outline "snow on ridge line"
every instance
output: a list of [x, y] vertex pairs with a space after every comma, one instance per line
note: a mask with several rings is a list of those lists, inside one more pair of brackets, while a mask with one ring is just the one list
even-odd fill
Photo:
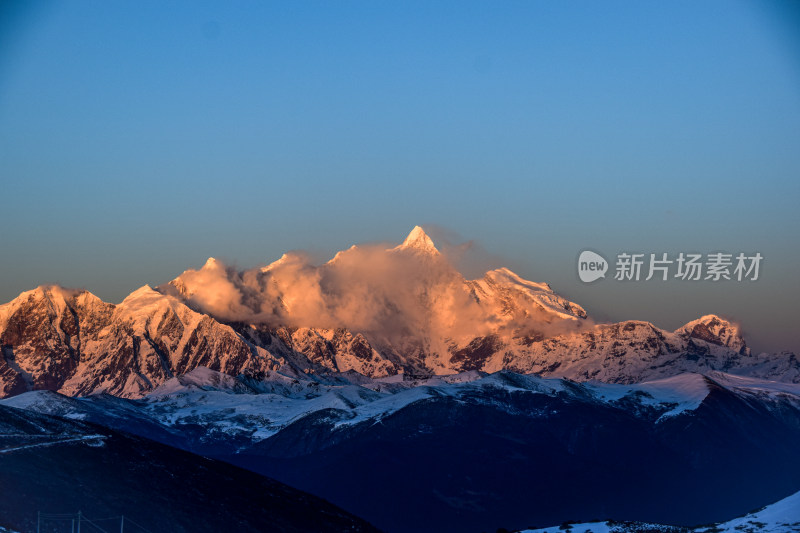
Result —
[[[295, 377], [272, 371], [261, 381], [265, 384], [276, 384], [330, 388], [352, 386], [393, 393], [422, 386], [438, 388], [451, 387], [498, 385], [511, 390], [527, 390], [533, 392], [557, 392], [565, 389], [564, 383], [574, 383], [570, 380], [557, 377], [544, 377], [534, 374], [521, 374], [503, 370], [491, 374], [475, 371], [433, 376], [411, 380], [401, 374], [377, 378], [370, 378], [357, 373], [336, 373]], [[755, 392], [782, 393], [800, 397], [800, 384], [785, 383], [712, 371], [707, 374], [695, 373], [685, 373], [670, 377], [631, 384], [617, 384], [593, 381], [574, 384], [591, 391], [599, 400], [614, 401], [636, 392], [646, 393], [659, 403], [677, 403], [699, 404], [710, 392], [708, 378], [723, 387]], [[236, 377], [200, 366], [185, 374], [172, 378], [146, 396], [163, 395], [184, 390], [189, 387], [229, 390], [245, 385]]]
[[704, 375], [695, 373], [684, 373], [673, 377], [643, 382], [638, 384], [622, 385], [596, 382], [585, 384], [589, 388], [605, 401], [616, 401], [628, 396], [638, 394], [646, 394], [645, 398], [639, 398], [645, 405], [675, 404], [674, 408], [662, 415], [661, 419], [666, 418], [697, 409], [711, 391]]
[[503, 282], [520, 286], [530, 290], [541, 291], [549, 293], [553, 293], [552, 289], [548, 283], [531, 281], [523, 278], [506, 267], [502, 267], [486, 272], [484, 277], [488, 277], [498, 282]]
[[[608, 521], [596, 522], [572, 523], [567, 531], [571, 533], [621, 533], [647, 531], [670, 533], [671, 532], [696, 533], [739, 533], [743, 532], [762, 533], [786, 533], [792, 531], [800, 531], [800, 491], [758, 510], [725, 522], [719, 522], [710, 526], [700, 526], [692, 528], [682, 528], [666, 525], [636, 522], [612, 522]], [[564, 533], [565, 529], [561, 525], [543, 528], [522, 530], [518, 533]]]
[[[270, 437], [288, 425], [306, 416], [325, 410], [337, 412], [332, 419], [336, 427], [350, 426], [371, 420], [378, 421], [418, 402], [439, 398], [450, 398], [460, 401], [494, 402], [518, 394], [573, 397], [585, 402], [607, 402], [613, 406], [619, 400], [627, 398], [640, 405], [652, 406], [660, 412], [659, 420], [696, 409], [716, 382], [699, 374], [688, 374], [632, 385], [575, 382], [566, 379], [548, 378], [503, 371], [488, 375], [473, 371], [449, 376], [439, 376], [413, 381], [400, 381], [396, 377], [348, 381], [347, 376], [313, 376], [297, 379], [274, 373], [260, 386], [258, 381], [244, 376], [234, 377], [203, 367], [168, 382], [140, 400], [118, 399], [123, 409], [128, 406], [159, 423], [169, 426], [185, 423], [202, 423], [216, 431], [244, 435], [256, 441]], [[108, 406], [99, 395], [73, 399], [54, 392], [34, 391], [0, 402], [6, 405], [73, 418], [103, 414], [117, 415], [116, 405]]]
[[741, 517], [719, 524], [714, 528], [697, 528], [696, 533], [703, 533], [707, 531], [718, 531], [722, 533], [739, 533], [743, 530], [747, 531], [751, 528], [756, 527], [755, 531], [771, 532], [794, 531], [800, 530], [800, 491], [779, 501]]
[[89, 441], [99, 441], [101, 442], [108, 438], [106, 435], [96, 434], [84, 435], [74, 437], [70, 437], [39, 443], [22, 445], [1, 449], [0, 450], [0, 454], [4, 454], [27, 449], [46, 447], [76, 442]]
[[791, 383], [772, 380], [768, 380], [717, 371], [712, 371], [708, 373], [708, 377], [718, 383], [728, 388], [732, 388], [754, 392], [783, 393], [789, 394], [800, 397], [800, 383]]
[[[250, 402], [258, 402], [259, 395], [280, 398], [279, 403], [287, 402], [293, 406], [294, 415], [287, 422], [323, 408], [343, 409], [353, 414], [349, 419], [338, 422], [337, 426], [354, 424], [371, 418], [387, 416], [415, 402], [435, 397], [447, 396], [457, 398], [465, 394], [485, 391], [491, 387], [498, 387], [511, 392], [524, 392], [538, 394], [555, 394], [583, 389], [598, 401], [613, 402], [634, 394], [637, 401], [650, 406], [665, 405], [672, 408], [661, 415], [659, 420], [697, 409], [710, 391], [706, 377], [700, 374], [684, 374], [670, 378], [633, 385], [623, 385], [596, 383], [577, 383], [557, 378], [546, 378], [503, 371], [493, 374], [465, 373], [448, 376], [439, 376], [411, 382], [404, 382], [386, 378], [359, 383], [332, 385], [316, 381], [296, 382], [294, 390], [273, 390], [266, 392], [249, 391], [236, 394], [251, 398]], [[144, 400], [160, 398], [168, 400], [170, 392], [158, 395], [149, 395]], [[228, 388], [215, 393], [229, 396], [234, 390]], [[247, 404], [247, 400], [241, 398], [234, 401]], [[203, 396], [213, 403], [204, 389]], [[215, 371], [205, 370], [210, 376]]]
[[[322, 410], [331, 409], [339, 413], [334, 423], [337, 427], [354, 425], [369, 420], [380, 420], [417, 402], [438, 398], [481, 401], [502, 398], [507, 394], [573, 395], [583, 401], [615, 403], [626, 397], [638, 404], [657, 408], [661, 413], [659, 420], [696, 409], [709, 393], [711, 384], [722, 382], [725, 374], [717, 374], [714, 381], [699, 374], [684, 374], [670, 378], [630, 385], [595, 383], [580, 383], [558, 378], [546, 378], [503, 371], [488, 375], [475, 371], [402, 382], [402, 376], [372, 380], [368, 378], [356, 380], [349, 376], [314, 376], [295, 378], [272, 372], [263, 383], [244, 376], [235, 377], [202, 367], [181, 376], [172, 379], [137, 402], [135, 407], [162, 424], [172, 425], [200, 419], [221, 431], [245, 434], [256, 440], [270, 437], [296, 420]], [[32, 391], [0, 402], [4, 405], [76, 418], [108, 407], [98, 397], [72, 398], [48, 391]], [[770, 382], [749, 379], [746, 385], [767, 388]], [[738, 390], [749, 390], [739, 385]]]

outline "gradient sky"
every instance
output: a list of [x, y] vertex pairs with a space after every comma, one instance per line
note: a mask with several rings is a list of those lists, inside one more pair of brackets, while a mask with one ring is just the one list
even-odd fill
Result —
[[[474, 239], [479, 247], [468, 270], [507, 265], [525, 278], [547, 282], [601, 320], [645, 319], [669, 330], [712, 311], [739, 321], [755, 349], [800, 351], [797, 308], [800, 297], [800, 213], [800, 29], [797, 4], [722, 1], [532, 2], [125, 2], [84, 0], [79, 2], [2, 3], [0, 17], [0, 302], [45, 282], [86, 288], [115, 303], [144, 283], [160, 284], [214, 256], [246, 268], [270, 262], [289, 249], [307, 249], [322, 260], [356, 242], [400, 241], [415, 224], [427, 224], [435, 236], [457, 242]], [[575, 258], [586, 247], [613, 257], [618, 252], [761, 252], [765, 257], [760, 281], [754, 283], [618, 282], [608, 279], [584, 286], [576, 277]]]

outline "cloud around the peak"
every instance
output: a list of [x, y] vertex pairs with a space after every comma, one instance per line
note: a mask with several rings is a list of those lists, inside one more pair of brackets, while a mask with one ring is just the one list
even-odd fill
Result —
[[[503, 309], [488, 308], [476, 298], [473, 284], [465, 279], [454, 265], [453, 259], [466, 252], [446, 242], [440, 253], [433, 247], [403, 246], [388, 247], [384, 244], [357, 245], [340, 252], [332, 259], [320, 265], [313, 264], [309, 256], [301, 252], [288, 253], [268, 266], [240, 271], [217, 260], [210, 260], [199, 270], [188, 270], [160, 290], [180, 296], [192, 307], [222, 320], [295, 327], [344, 328], [391, 341], [399, 337], [426, 337], [461, 341], [494, 332], [504, 320], [507, 327], [526, 327], [531, 324], [508, 324], [508, 317], [501, 317]], [[528, 317], [540, 330], [556, 327], [552, 316], [534, 309]], [[411, 235], [423, 240], [428, 239], [415, 228]]]

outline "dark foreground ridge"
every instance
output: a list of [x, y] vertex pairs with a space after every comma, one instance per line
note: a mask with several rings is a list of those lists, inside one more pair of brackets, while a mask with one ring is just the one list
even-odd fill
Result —
[[[123, 514], [154, 533], [241, 531], [286, 532], [376, 532], [375, 527], [323, 500], [259, 475], [219, 461], [205, 458], [139, 437], [129, 435], [91, 424], [0, 406], [0, 524], [21, 531], [36, 531], [37, 512], [54, 513], [74, 513], [80, 510], [87, 516], [99, 518]], [[40, 531], [55, 531], [56, 523]]]

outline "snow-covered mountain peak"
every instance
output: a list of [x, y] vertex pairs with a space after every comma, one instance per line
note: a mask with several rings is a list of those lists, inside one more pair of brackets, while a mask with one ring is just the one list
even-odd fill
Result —
[[212, 270], [222, 268], [224, 268], [224, 265], [214, 257], [209, 257], [202, 267], [202, 269], [208, 270]]
[[402, 244], [394, 248], [394, 250], [412, 250], [429, 254], [439, 254], [439, 252], [432, 240], [420, 226], [415, 226], [403, 242]]
[[99, 297], [92, 293], [85, 290], [77, 294], [75, 298], [76, 303], [81, 306], [87, 307], [94, 306], [105, 306], [109, 305], [102, 301]]
[[736, 324], [713, 314], [709, 314], [688, 323], [674, 332], [678, 335], [693, 339], [698, 339], [713, 344], [727, 347], [741, 354], [745, 355], [751, 353], [741, 333], [740, 327]]
[[143, 334], [150, 331], [152, 327], [164, 320], [175, 320], [175, 328], [179, 322], [183, 325], [198, 324], [202, 319], [204, 315], [195, 312], [174, 296], [161, 293], [146, 284], [132, 293], [115, 308], [114, 315], [117, 319], [131, 327], [135, 332]]
[[736, 325], [730, 321], [723, 318], [715, 314], [707, 314], [684, 325], [683, 328], [687, 329], [701, 324], [711, 327], [719, 328], [725, 326], [738, 329]]
[[527, 319], [536, 322], [558, 320], [576, 321], [587, 317], [585, 310], [580, 306], [554, 293], [548, 284], [529, 281], [521, 277], [506, 267], [487, 272], [481, 279], [468, 282], [477, 298], [501, 314], [507, 316], [523, 316]]
[[37, 296], [49, 298], [58, 298], [65, 299], [75, 295], [80, 291], [73, 289], [66, 289], [57, 285], [41, 285], [31, 292]]
[[330, 259], [326, 264], [330, 266], [339, 263], [345, 257], [349, 254], [356, 254], [359, 250], [358, 246], [352, 245], [346, 250], [341, 250], [336, 253], [333, 258]]
[[62, 287], [58, 285], [41, 285], [34, 289], [22, 293], [13, 301], [33, 300], [38, 301], [45, 300], [57, 306], [67, 300], [74, 298], [87, 291], [83, 291], [78, 289], [70, 289]]
[[15, 299], [0, 306], [0, 328], [4, 327], [11, 316], [20, 312], [24, 314], [35, 308], [40, 310], [44, 313], [53, 317], [62, 316], [72, 303], [80, 305], [87, 305], [100, 300], [94, 295], [85, 290], [69, 289], [56, 285], [42, 285], [34, 289], [23, 292]]
[[268, 265], [261, 268], [260, 271], [263, 273], [274, 271], [281, 267], [294, 263], [300, 264], [303, 262], [303, 258], [300, 254], [293, 252], [286, 252], [288, 253], [283, 253], [279, 259], [274, 261]]
[[129, 294], [118, 306], [130, 309], [148, 304], [155, 300], [159, 300], [165, 298], [165, 296], [154, 289], [148, 284], [146, 284]]

